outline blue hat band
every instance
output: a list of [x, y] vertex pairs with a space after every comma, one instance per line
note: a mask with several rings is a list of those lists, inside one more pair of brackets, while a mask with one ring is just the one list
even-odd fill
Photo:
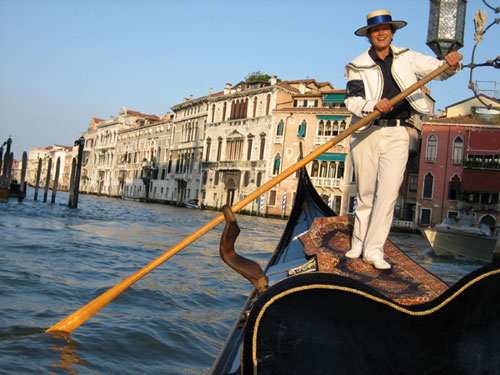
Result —
[[392, 22], [392, 17], [389, 15], [377, 15], [379, 16], [375, 16], [367, 20], [367, 26], [372, 26], [370, 25], [376, 24], [388, 22]]

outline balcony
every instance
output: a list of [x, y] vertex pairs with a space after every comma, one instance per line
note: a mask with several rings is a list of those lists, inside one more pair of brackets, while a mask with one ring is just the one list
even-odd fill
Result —
[[[336, 136], [315, 136], [314, 139], [314, 144], [317, 145], [322, 145], [326, 143]], [[337, 143], [336, 146], [340, 146], [345, 147], [346, 145], [346, 139], [343, 139], [343, 140]]]
[[479, 161], [465, 160], [463, 163], [464, 168], [473, 169], [478, 169], [489, 170], [500, 171], [500, 163], [496, 162], [488, 161]]
[[329, 188], [341, 188], [344, 184], [344, 179], [342, 178], [330, 178], [316, 177], [312, 177], [311, 180], [314, 186]]

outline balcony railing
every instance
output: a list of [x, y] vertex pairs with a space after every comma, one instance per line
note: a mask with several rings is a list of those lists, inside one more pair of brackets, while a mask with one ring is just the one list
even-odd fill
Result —
[[336, 178], [313, 177], [312, 177], [311, 180], [314, 186], [326, 187], [335, 188], [339, 188], [343, 186], [344, 184], [344, 179]]
[[463, 162], [463, 164], [464, 168], [475, 169], [497, 170], [499, 170], [500, 172], [500, 163], [495, 162], [475, 161], [467, 161], [467, 160]]

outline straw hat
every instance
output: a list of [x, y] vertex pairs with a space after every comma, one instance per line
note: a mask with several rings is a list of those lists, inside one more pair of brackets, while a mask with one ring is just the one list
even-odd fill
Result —
[[369, 13], [367, 16], [367, 26], [360, 28], [354, 32], [359, 36], [366, 36], [368, 29], [374, 26], [382, 24], [390, 24], [394, 26], [396, 30], [401, 28], [407, 25], [407, 22], [403, 21], [393, 21], [390, 10], [380, 10]]

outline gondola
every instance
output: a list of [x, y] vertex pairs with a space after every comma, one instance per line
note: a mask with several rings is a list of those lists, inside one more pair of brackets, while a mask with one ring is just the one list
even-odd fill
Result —
[[491, 263], [471, 273], [450, 287], [414, 262], [388, 240], [383, 248], [393, 267], [390, 271], [379, 271], [359, 259], [347, 259], [342, 255], [349, 249], [352, 230], [352, 218], [338, 216], [323, 202], [312, 185], [306, 171], [301, 169], [295, 202], [283, 234], [264, 271], [252, 261], [239, 256], [235, 251], [239, 229], [230, 209], [225, 209], [226, 226], [221, 241], [221, 256], [228, 265], [251, 281], [256, 288], [248, 298], [236, 322], [210, 371], [211, 375], [286, 374], [500, 374], [500, 258], [496, 252]]

